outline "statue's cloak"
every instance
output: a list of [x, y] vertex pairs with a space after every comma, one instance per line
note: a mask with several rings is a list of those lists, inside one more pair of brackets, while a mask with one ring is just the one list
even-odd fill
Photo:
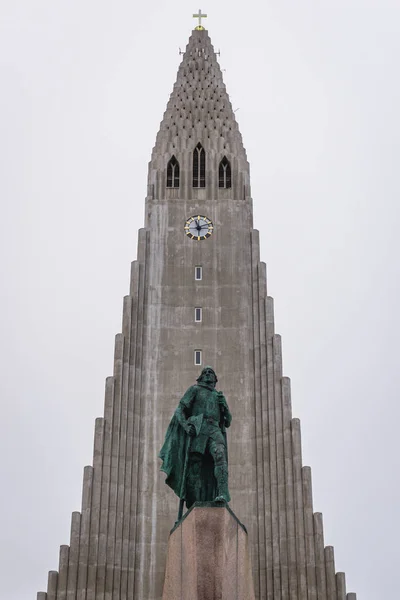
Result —
[[167, 476], [166, 481], [167, 485], [172, 488], [176, 495], [181, 496], [185, 462], [186, 455], [188, 450], [189, 438], [175, 415], [172, 418], [166, 433], [165, 440], [159, 456], [163, 462], [161, 467], [161, 471], [165, 472]]
[[[180, 498], [185, 498], [185, 493], [184, 476], [187, 475], [187, 468], [185, 474], [185, 461], [190, 448], [191, 437], [185, 431], [179, 422], [175, 414], [172, 418], [166, 433], [164, 444], [159, 454], [159, 456], [163, 462], [161, 467], [161, 471], [165, 472], [167, 476], [165, 481]], [[189, 418], [188, 422], [194, 425], [196, 430], [196, 436], [200, 433], [203, 418], [203, 414], [198, 416]]]

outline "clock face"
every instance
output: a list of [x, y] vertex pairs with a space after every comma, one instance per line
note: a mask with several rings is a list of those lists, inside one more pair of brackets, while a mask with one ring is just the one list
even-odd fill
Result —
[[200, 241], [210, 237], [213, 231], [213, 225], [210, 219], [205, 216], [197, 215], [191, 217], [187, 219], [184, 228], [186, 235], [193, 240]]

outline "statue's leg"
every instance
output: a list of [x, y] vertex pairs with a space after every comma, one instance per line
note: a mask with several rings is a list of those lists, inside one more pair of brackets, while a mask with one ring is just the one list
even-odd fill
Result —
[[214, 473], [217, 484], [217, 495], [214, 501], [221, 502], [230, 502], [230, 497], [228, 487], [228, 475], [227, 452], [223, 437], [221, 432], [220, 437], [217, 435], [213, 435], [213, 437], [210, 441], [209, 450], [212, 456], [214, 463]]
[[201, 500], [201, 472], [203, 456], [198, 453], [194, 452], [190, 454], [189, 465], [186, 482], [186, 505], [188, 509], [195, 502]]

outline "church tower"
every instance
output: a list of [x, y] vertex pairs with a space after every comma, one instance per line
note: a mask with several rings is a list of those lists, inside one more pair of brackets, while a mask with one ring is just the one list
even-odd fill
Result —
[[282, 374], [281, 338], [274, 330], [273, 300], [267, 294], [265, 263], [260, 262], [258, 230], [254, 230], [248, 159], [211, 41], [206, 30], [199, 25], [191, 34], [156, 140], [149, 167], [145, 225], [139, 232], [137, 260], [133, 262], [129, 295], [124, 298], [122, 332], [116, 336], [114, 374], [106, 380], [104, 417], [96, 419], [93, 465], [84, 468], [82, 511], [73, 513], [70, 546], [61, 546], [59, 570], [50, 572], [47, 592], [38, 592], [37, 600], [161, 600], [168, 538], [177, 514], [178, 500], [164, 482], [158, 457], [168, 423], [184, 391], [195, 381], [204, 365], [213, 365], [234, 418], [228, 436], [231, 506], [248, 530], [257, 600], [355, 600], [356, 596], [346, 592], [344, 573], [335, 573], [333, 547], [324, 547], [322, 514], [313, 512], [310, 468], [302, 465], [299, 419], [292, 418], [289, 379]]

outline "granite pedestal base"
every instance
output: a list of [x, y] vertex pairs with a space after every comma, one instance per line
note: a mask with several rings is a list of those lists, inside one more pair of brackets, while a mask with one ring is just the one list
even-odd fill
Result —
[[211, 503], [196, 503], [170, 533], [163, 595], [162, 600], [255, 600], [247, 532], [227, 505]]

